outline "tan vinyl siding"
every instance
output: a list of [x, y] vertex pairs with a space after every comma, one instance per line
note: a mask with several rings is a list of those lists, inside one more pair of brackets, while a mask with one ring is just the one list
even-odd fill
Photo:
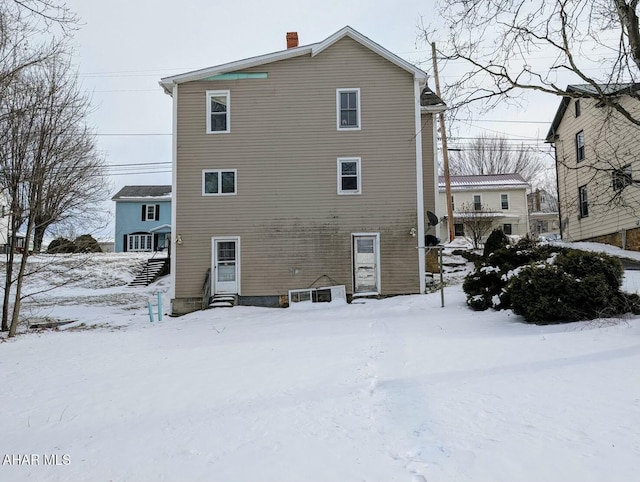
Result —
[[[588, 99], [581, 99], [581, 116], [575, 117], [574, 99], [571, 101], [557, 130], [556, 151], [561, 217], [564, 239], [571, 241], [583, 240], [637, 227], [638, 211], [640, 199], [637, 187], [633, 186], [627, 187], [619, 198], [613, 203], [614, 194], [612, 183], [611, 169], [631, 164], [634, 180], [640, 179], [640, 128], [621, 118], [619, 114], [610, 112], [608, 108], [596, 107], [596, 101]], [[589, 208], [589, 216], [581, 218], [579, 214], [578, 190], [581, 185], [587, 185]], [[576, 154], [575, 137], [580, 130], [584, 131], [585, 147], [585, 159], [578, 164]], [[640, 108], [633, 108], [630, 100], [626, 95], [619, 100], [625, 107], [635, 112], [637, 118], [640, 114]], [[589, 166], [595, 166], [603, 170], [598, 172]]]
[[[176, 298], [200, 295], [206, 269], [211, 265], [211, 237], [216, 236], [239, 236], [241, 240], [241, 294], [245, 296], [282, 295], [290, 289], [307, 287], [324, 275], [328, 276], [321, 283], [335, 282], [352, 291], [351, 256], [351, 232], [380, 232], [381, 254], [381, 288], [387, 294], [418, 292], [417, 240], [408, 234], [416, 224], [416, 202], [413, 76], [348, 38], [344, 38], [314, 58], [305, 56], [268, 64], [244, 72], [266, 72], [269, 78], [228, 81], [200, 81], [180, 85], [178, 99], [176, 233], [182, 236], [183, 244], [176, 249]], [[362, 131], [338, 132], [336, 126], [336, 88], [360, 88]], [[230, 134], [206, 134], [206, 90], [230, 90]], [[237, 194], [233, 196], [202, 197], [202, 169], [237, 169]], [[337, 161], [338, 157], [360, 157], [362, 195], [337, 195]]]

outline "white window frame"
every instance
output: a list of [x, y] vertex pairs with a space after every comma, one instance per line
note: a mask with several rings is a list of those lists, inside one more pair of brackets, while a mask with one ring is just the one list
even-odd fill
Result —
[[589, 213], [588, 204], [588, 198], [587, 185], [583, 185], [578, 188], [579, 206], [579, 218], [584, 218], [588, 217]]
[[[474, 211], [481, 211], [482, 209], [482, 196], [478, 194], [474, 194], [472, 198], [473, 200], [472, 202]], [[476, 196], [478, 199], [478, 203], [476, 203]]]
[[146, 207], [146, 221], [155, 221], [156, 215], [156, 205], [154, 204], [147, 204]]
[[[337, 131], [361, 131], [361, 97], [359, 88], [340, 88], [336, 90], [336, 113]], [[341, 93], [351, 93], [356, 92], [356, 108], [357, 126], [341, 126]]]
[[585, 131], [581, 130], [576, 134], [575, 138], [576, 150], [577, 162], [580, 162], [584, 160], [586, 156], [585, 153], [585, 141], [584, 132]]
[[[357, 195], [361, 194], [362, 190], [361, 162], [361, 157], [342, 157], [337, 159], [337, 193], [340, 195]], [[356, 162], [356, 166], [357, 190], [342, 190], [342, 164], [346, 162]]]
[[[230, 132], [230, 90], [211, 90], [206, 92], [206, 129], [208, 134], [222, 134]], [[212, 116], [211, 107], [211, 98], [214, 97], [222, 97], [222, 96], [226, 97], [226, 130], [216, 131], [212, 131], [211, 114]]]
[[[508, 210], [509, 208], [510, 203], [509, 194], [507, 193], [501, 193], [500, 195], [500, 199], [501, 209], [504, 210]], [[504, 207], [503, 201], [503, 197], [507, 198], [506, 199], [506, 207]]]
[[[202, 172], [202, 196], [229, 196], [236, 195], [238, 191], [238, 182], [237, 169], [203, 169]], [[205, 177], [207, 173], [218, 173], [218, 193], [207, 193], [205, 189], [206, 184], [205, 181]], [[234, 174], [234, 192], [230, 193], [222, 193], [222, 173], [233, 172]]]
[[[153, 242], [154, 238], [152, 234], [128, 234], [127, 237], [127, 251], [132, 252], [150, 252], [154, 250]], [[148, 249], [140, 248], [143, 244], [148, 246]], [[144, 236], [146, 242], [140, 242]]]

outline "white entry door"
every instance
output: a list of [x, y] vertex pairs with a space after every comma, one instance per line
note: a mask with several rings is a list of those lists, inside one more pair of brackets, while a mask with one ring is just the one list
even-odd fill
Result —
[[239, 269], [239, 238], [213, 238], [212, 247], [212, 252], [213, 294], [238, 294]]
[[378, 251], [379, 243], [379, 239], [377, 234], [365, 234], [361, 235], [354, 235], [353, 240], [354, 244], [353, 248], [354, 274], [354, 293], [379, 293], [379, 255]]

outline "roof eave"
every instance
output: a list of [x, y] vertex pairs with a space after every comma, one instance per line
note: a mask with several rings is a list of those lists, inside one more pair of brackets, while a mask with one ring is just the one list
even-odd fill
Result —
[[160, 80], [159, 84], [164, 90], [166, 94], [172, 95], [173, 90], [173, 86], [178, 84], [205, 79], [209, 77], [266, 64], [286, 59], [310, 54], [315, 43], [310, 45], [298, 47], [232, 62], [164, 78]]
[[347, 36], [373, 51], [390, 62], [414, 75], [415, 78], [426, 82], [427, 78], [427, 73], [401, 58], [391, 52], [349, 26], [345, 26], [323, 41], [313, 45], [311, 56], [316, 56], [338, 41]]

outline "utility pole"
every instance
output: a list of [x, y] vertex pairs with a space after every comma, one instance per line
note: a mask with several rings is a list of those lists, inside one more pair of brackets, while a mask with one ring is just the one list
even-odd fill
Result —
[[[443, 157], [443, 167], [445, 183], [445, 194], [447, 209], [447, 222], [449, 233], [449, 242], [453, 241], [454, 237], [454, 224], [450, 178], [448, 152], [444, 113], [442, 110], [439, 114], [440, 132], [442, 141]], [[441, 98], [441, 94], [438, 71], [436, 52], [436, 46], [435, 42], [432, 42], [432, 57], [434, 74], [436, 91], [437, 96]]]

